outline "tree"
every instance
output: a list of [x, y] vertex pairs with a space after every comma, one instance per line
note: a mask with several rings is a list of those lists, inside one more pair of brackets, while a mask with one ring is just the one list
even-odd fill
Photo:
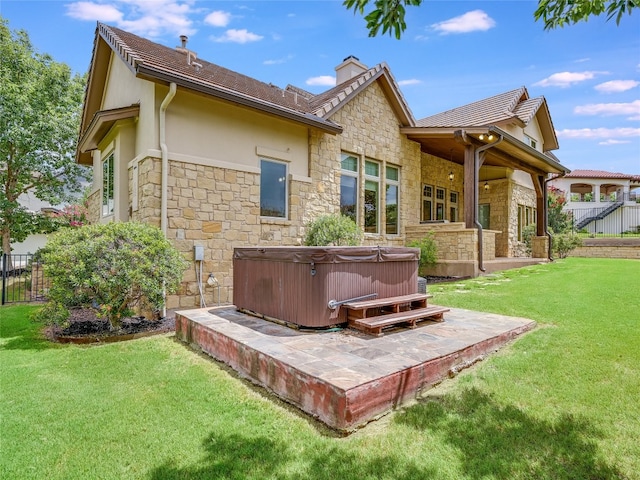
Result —
[[640, 7], [640, 0], [634, 0], [539, 0], [537, 9], [534, 14], [536, 21], [543, 19], [544, 23], [544, 29], [548, 30], [583, 21], [587, 21], [590, 16], [598, 16], [606, 12], [608, 21], [615, 17], [618, 25], [625, 13], [631, 14], [632, 10]]
[[3, 253], [11, 253], [11, 241], [22, 241], [30, 234], [47, 230], [47, 218], [39, 214], [30, 212], [18, 202], [20, 195], [30, 193], [41, 200], [54, 204], [72, 200], [88, 176], [87, 169], [75, 163], [74, 157], [78, 135], [85, 80], [82, 76], [74, 75], [66, 64], [55, 62], [50, 56], [35, 51], [26, 32], [22, 30], [11, 32], [6, 19], [0, 17], [0, 124], [0, 232]]
[[[542, 18], [545, 24], [544, 29], [547, 30], [582, 21], [587, 21], [590, 16], [597, 16], [606, 12], [609, 20], [615, 16], [617, 25], [625, 13], [631, 14], [632, 10], [640, 7], [640, 0], [539, 0], [534, 16], [536, 21]], [[344, 0], [343, 5], [357, 13], [364, 15], [371, 38], [376, 36], [382, 27], [382, 34], [389, 33], [399, 39], [406, 28], [405, 11], [405, 6], [420, 6], [423, 0]], [[365, 10], [371, 2], [374, 7], [365, 14]]]
[[549, 186], [548, 189], [547, 201], [548, 205], [548, 226], [553, 233], [561, 234], [571, 231], [573, 218], [571, 213], [563, 211], [563, 207], [566, 205], [567, 201], [563, 191], [553, 186]]

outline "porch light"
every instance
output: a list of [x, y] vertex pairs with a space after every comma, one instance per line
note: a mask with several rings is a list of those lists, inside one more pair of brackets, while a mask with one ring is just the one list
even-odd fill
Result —
[[494, 139], [494, 135], [490, 133], [488, 134], [480, 134], [479, 137], [480, 140], [484, 140], [485, 138], [489, 141], [491, 141]]
[[489, 186], [488, 182], [485, 181], [484, 186], [484, 190], [487, 191], [489, 190]]
[[451, 170], [448, 176], [448, 177], [451, 183], [452, 181], [453, 183], [454, 178], [454, 174]]

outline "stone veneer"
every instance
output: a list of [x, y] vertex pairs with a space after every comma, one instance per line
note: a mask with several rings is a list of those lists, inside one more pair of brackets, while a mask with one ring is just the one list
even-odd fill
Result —
[[[377, 83], [373, 83], [334, 114], [331, 119], [345, 127], [342, 135], [335, 136], [311, 130], [309, 134], [309, 179], [295, 177], [290, 180], [289, 219], [268, 219], [260, 217], [260, 176], [255, 173], [170, 160], [168, 182], [168, 221], [167, 236], [188, 260], [193, 260], [193, 245], [203, 245], [206, 252], [202, 267], [204, 292], [207, 303], [218, 302], [218, 291], [206, 285], [206, 278], [211, 271], [220, 283], [220, 303], [232, 302], [232, 260], [234, 247], [258, 245], [301, 245], [305, 232], [305, 225], [320, 215], [339, 212], [340, 192], [340, 154], [344, 151], [360, 157], [362, 170], [365, 158], [380, 161], [383, 173], [387, 164], [400, 167], [400, 235], [386, 235], [383, 231], [378, 234], [365, 236], [364, 243], [375, 245], [404, 245], [404, 226], [419, 222], [420, 183], [420, 146], [399, 133], [398, 120]], [[131, 219], [160, 226], [161, 162], [159, 158], [148, 157], [138, 161], [138, 209], [131, 212]], [[201, 305], [194, 263], [185, 273], [180, 290], [167, 299], [167, 308], [189, 308]], [[359, 181], [360, 197], [364, 197], [364, 181]], [[381, 209], [380, 225], [385, 226], [385, 211]], [[129, 172], [129, 185], [134, 185], [132, 167]], [[129, 196], [131, 207], [134, 192], [130, 191]]]
[[[463, 166], [430, 154], [425, 153], [421, 153], [422, 172], [421, 175], [421, 183], [443, 188], [446, 188], [446, 200], [445, 205], [446, 215], [446, 219], [452, 222], [457, 221], [464, 221], [464, 170]], [[458, 219], [453, 219], [449, 218], [449, 193], [452, 191], [458, 193]], [[418, 204], [419, 213], [421, 216], [422, 202], [422, 197], [420, 196]], [[454, 174], [453, 182], [449, 178], [450, 173]]]

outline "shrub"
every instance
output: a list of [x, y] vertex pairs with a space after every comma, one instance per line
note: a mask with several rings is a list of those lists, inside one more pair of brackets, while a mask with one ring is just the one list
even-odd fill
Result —
[[307, 225], [307, 232], [303, 243], [308, 246], [327, 246], [332, 245], [336, 246], [349, 245], [354, 246], [360, 244], [363, 235], [361, 230], [351, 218], [343, 215], [325, 215], [318, 218]]
[[62, 317], [61, 313], [73, 305], [98, 308], [100, 316], [108, 318], [112, 327], [118, 327], [122, 318], [132, 315], [134, 308], [149, 309], [157, 314], [164, 304], [164, 291], [171, 293], [177, 290], [184, 270], [188, 264], [157, 228], [149, 225], [131, 222], [92, 225], [62, 229], [51, 238], [42, 254], [45, 273], [50, 280], [49, 298], [53, 305], [43, 311], [43, 316], [54, 313], [57, 322]]
[[571, 251], [583, 244], [582, 239], [578, 236], [574, 234], [568, 233], [558, 234], [552, 236], [553, 240], [553, 251], [556, 252], [559, 258], [566, 258]]
[[435, 241], [433, 233], [429, 233], [428, 235], [419, 240], [415, 240], [408, 243], [408, 247], [419, 248], [420, 250], [420, 257], [419, 261], [420, 271], [424, 277], [424, 272], [427, 267], [435, 265], [437, 261], [437, 245]]
[[536, 224], [531, 224], [524, 227], [522, 231], [522, 238], [525, 245], [526, 253], [529, 255], [531, 255], [533, 248], [533, 238], [537, 236], [537, 228]]

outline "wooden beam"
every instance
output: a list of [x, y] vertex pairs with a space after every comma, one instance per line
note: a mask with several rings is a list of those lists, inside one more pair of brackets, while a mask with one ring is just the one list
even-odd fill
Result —
[[464, 216], [466, 228], [475, 228], [475, 223], [477, 211], [476, 198], [475, 192], [477, 188], [478, 182], [476, 177], [475, 162], [475, 148], [472, 144], [465, 145], [464, 160]]

